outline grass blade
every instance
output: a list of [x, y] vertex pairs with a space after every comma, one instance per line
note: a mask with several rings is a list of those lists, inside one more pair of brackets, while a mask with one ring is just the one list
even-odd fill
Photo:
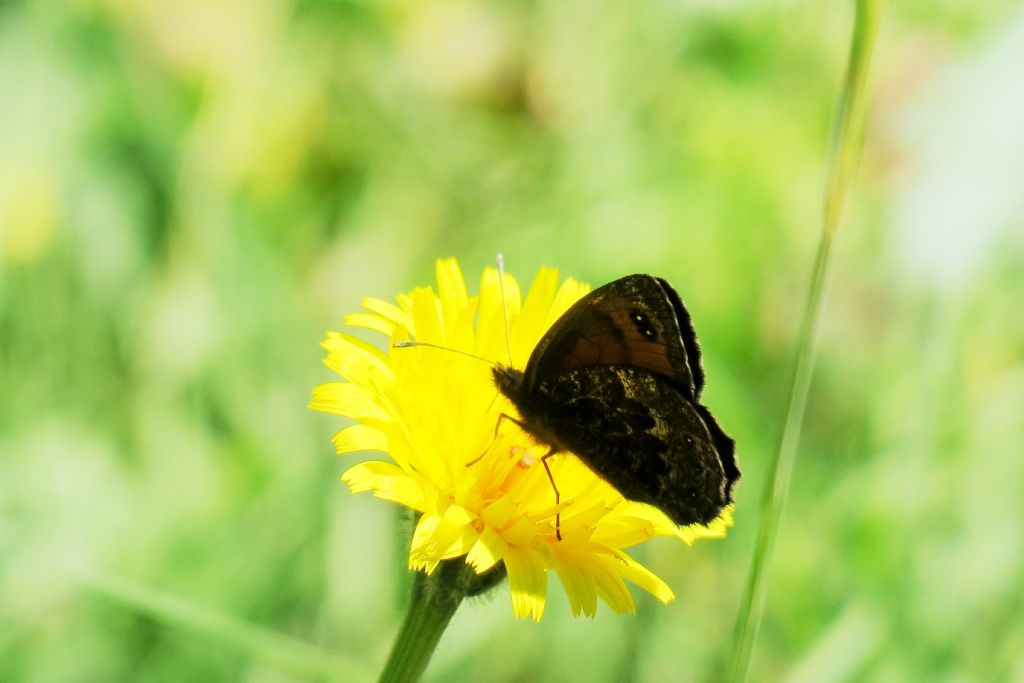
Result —
[[812, 274], [796, 349], [796, 361], [788, 409], [780, 444], [769, 472], [763, 497], [761, 521], [733, 638], [728, 680], [738, 683], [745, 682], [767, 595], [765, 572], [770, 562], [789, 489], [815, 362], [819, 328], [825, 307], [831, 248], [851, 182], [860, 160], [866, 115], [866, 89], [871, 56], [878, 33], [884, 0], [858, 0], [847, 69], [838, 105], [827, 164], [821, 237]]
[[160, 621], [194, 633], [197, 637], [212, 638], [221, 644], [232, 647], [255, 660], [260, 660], [286, 671], [315, 680], [362, 680], [370, 678], [363, 666], [313, 645], [254, 625], [158, 590], [117, 577], [86, 574], [78, 577], [79, 584], [97, 594], [144, 613]]

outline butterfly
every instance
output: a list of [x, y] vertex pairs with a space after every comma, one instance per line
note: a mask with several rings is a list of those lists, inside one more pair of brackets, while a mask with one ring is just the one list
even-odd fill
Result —
[[546, 459], [559, 452], [571, 452], [629, 500], [650, 504], [662, 510], [677, 524], [709, 523], [732, 501], [732, 490], [740, 475], [732, 441], [699, 399], [705, 382], [699, 345], [688, 313], [677, 293], [664, 279], [637, 273], [614, 281], [588, 293], [565, 312], [539, 341], [523, 370], [496, 364], [492, 370], [494, 383], [519, 411], [519, 419], [504, 414], [549, 449], [542, 461], [559, 503], [560, 495]]

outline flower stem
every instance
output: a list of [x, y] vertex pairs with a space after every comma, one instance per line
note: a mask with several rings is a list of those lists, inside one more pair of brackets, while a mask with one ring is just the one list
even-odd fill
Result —
[[439, 571], [432, 575], [417, 572], [414, 582], [413, 592], [405, 619], [394, 644], [387, 663], [379, 679], [381, 683], [413, 682], [419, 679], [426, 667], [443, 633], [464, 596], [448, 591], [440, 590]]
[[854, 27], [846, 73], [835, 119], [830, 153], [827, 164], [821, 236], [807, 297], [796, 352], [796, 362], [787, 414], [779, 447], [767, 478], [763, 496], [761, 521], [733, 638], [729, 681], [742, 683], [746, 678], [767, 595], [765, 572], [770, 561], [789, 489], [814, 367], [819, 329], [825, 306], [831, 248], [851, 181], [858, 165], [862, 149], [866, 106], [866, 85], [871, 56], [879, 28], [884, 0], [857, 0]]
[[380, 683], [410, 683], [419, 680], [427, 666], [447, 626], [464, 598], [482, 593], [495, 585], [505, 577], [505, 565], [501, 564], [479, 576], [461, 557], [441, 562], [432, 574], [416, 572], [407, 613], [403, 624], [397, 636], [388, 660], [379, 678]]

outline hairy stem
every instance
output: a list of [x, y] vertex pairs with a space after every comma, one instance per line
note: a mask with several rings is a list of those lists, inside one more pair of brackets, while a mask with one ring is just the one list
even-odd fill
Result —
[[444, 632], [464, 597], [480, 594], [497, 585], [506, 576], [503, 563], [479, 576], [461, 557], [441, 562], [432, 574], [417, 572], [414, 580], [411, 598], [404, 622], [397, 636], [388, 660], [379, 678], [380, 683], [412, 683], [422, 676]]

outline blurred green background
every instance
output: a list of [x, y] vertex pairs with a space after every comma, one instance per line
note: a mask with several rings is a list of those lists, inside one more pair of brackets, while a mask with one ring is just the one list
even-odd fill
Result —
[[[705, 349], [707, 402], [736, 440], [743, 473], [732, 534], [688, 549], [666, 539], [637, 552], [679, 595], [667, 608], [640, 597], [639, 616], [573, 620], [557, 582], [542, 624], [513, 621], [506, 590], [461, 607], [427, 675], [433, 681], [717, 680], [721, 676], [752, 547], [766, 467], [781, 430], [793, 345], [817, 237], [824, 152], [852, 22], [852, 3], [674, 0], [634, 3], [590, 1], [78, 0], [62, 3], [8, 1], [0, 9], [0, 681], [234, 681], [371, 680], [382, 665], [401, 616], [407, 587], [397, 508], [344, 490], [330, 439], [343, 421], [306, 410], [311, 387], [330, 378], [317, 343], [365, 294], [385, 298], [431, 280], [435, 257], [458, 256], [472, 284], [501, 250], [511, 272], [528, 282], [541, 264], [596, 284], [639, 270], [665, 275], [687, 301]], [[1008, 0], [913, 0], [891, 4], [875, 59], [873, 117], [860, 176], [839, 240], [809, 415], [771, 577], [771, 593], [752, 668], [752, 681], [1024, 681], [1024, 147], [1024, 7]]]

